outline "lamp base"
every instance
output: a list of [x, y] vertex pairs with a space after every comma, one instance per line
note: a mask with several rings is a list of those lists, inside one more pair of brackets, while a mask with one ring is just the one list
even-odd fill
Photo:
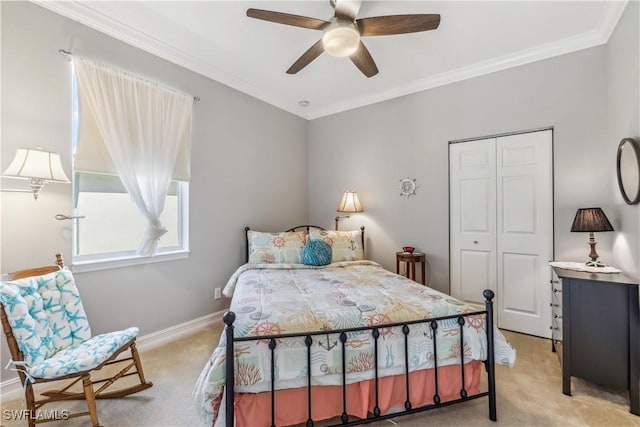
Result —
[[588, 243], [590, 247], [590, 252], [589, 257], [592, 259], [585, 264], [591, 267], [604, 267], [605, 265], [600, 261], [598, 259], [599, 256], [596, 251], [596, 241], [593, 232], [589, 232], [589, 239]]
[[591, 267], [605, 267], [605, 264], [598, 260], [591, 260], [587, 262], [586, 261], [585, 265]]

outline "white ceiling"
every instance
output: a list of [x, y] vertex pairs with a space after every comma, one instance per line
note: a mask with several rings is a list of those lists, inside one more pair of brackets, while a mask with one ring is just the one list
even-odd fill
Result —
[[[246, 9], [250, 7], [278, 11], [328, 20], [334, 15], [329, 1], [264, 1], [34, 1], [39, 5], [302, 117], [311, 119], [535, 61], [606, 43], [626, 6], [626, 1], [389, 1], [365, 0], [357, 17], [418, 13], [437, 13], [442, 16], [438, 30], [412, 34], [363, 38], [380, 71], [368, 80], [348, 58], [337, 58], [323, 54], [295, 76], [284, 73], [296, 59], [321, 37], [322, 32], [246, 18]], [[301, 100], [310, 102], [306, 108], [299, 105]]]

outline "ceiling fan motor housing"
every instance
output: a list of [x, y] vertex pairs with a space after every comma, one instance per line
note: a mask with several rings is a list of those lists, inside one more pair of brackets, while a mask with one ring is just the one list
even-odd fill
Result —
[[329, 25], [325, 29], [322, 37], [324, 49], [328, 54], [337, 57], [344, 57], [352, 55], [358, 48], [360, 41], [360, 35], [354, 22], [333, 17]]

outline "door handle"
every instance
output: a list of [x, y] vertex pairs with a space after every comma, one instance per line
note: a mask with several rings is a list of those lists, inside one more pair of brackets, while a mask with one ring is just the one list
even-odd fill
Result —
[[474, 244], [478, 244], [478, 241], [476, 240], [473, 241]]

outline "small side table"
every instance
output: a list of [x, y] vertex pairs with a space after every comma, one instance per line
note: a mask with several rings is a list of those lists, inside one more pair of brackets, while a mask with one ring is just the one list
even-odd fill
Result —
[[400, 262], [406, 263], [405, 276], [410, 279], [415, 281], [415, 275], [416, 263], [421, 263], [421, 281], [424, 286], [426, 284], [425, 279], [426, 265], [426, 261], [425, 254], [416, 252], [412, 253], [404, 252], [396, 252], [396, 273], [400, 275]]

